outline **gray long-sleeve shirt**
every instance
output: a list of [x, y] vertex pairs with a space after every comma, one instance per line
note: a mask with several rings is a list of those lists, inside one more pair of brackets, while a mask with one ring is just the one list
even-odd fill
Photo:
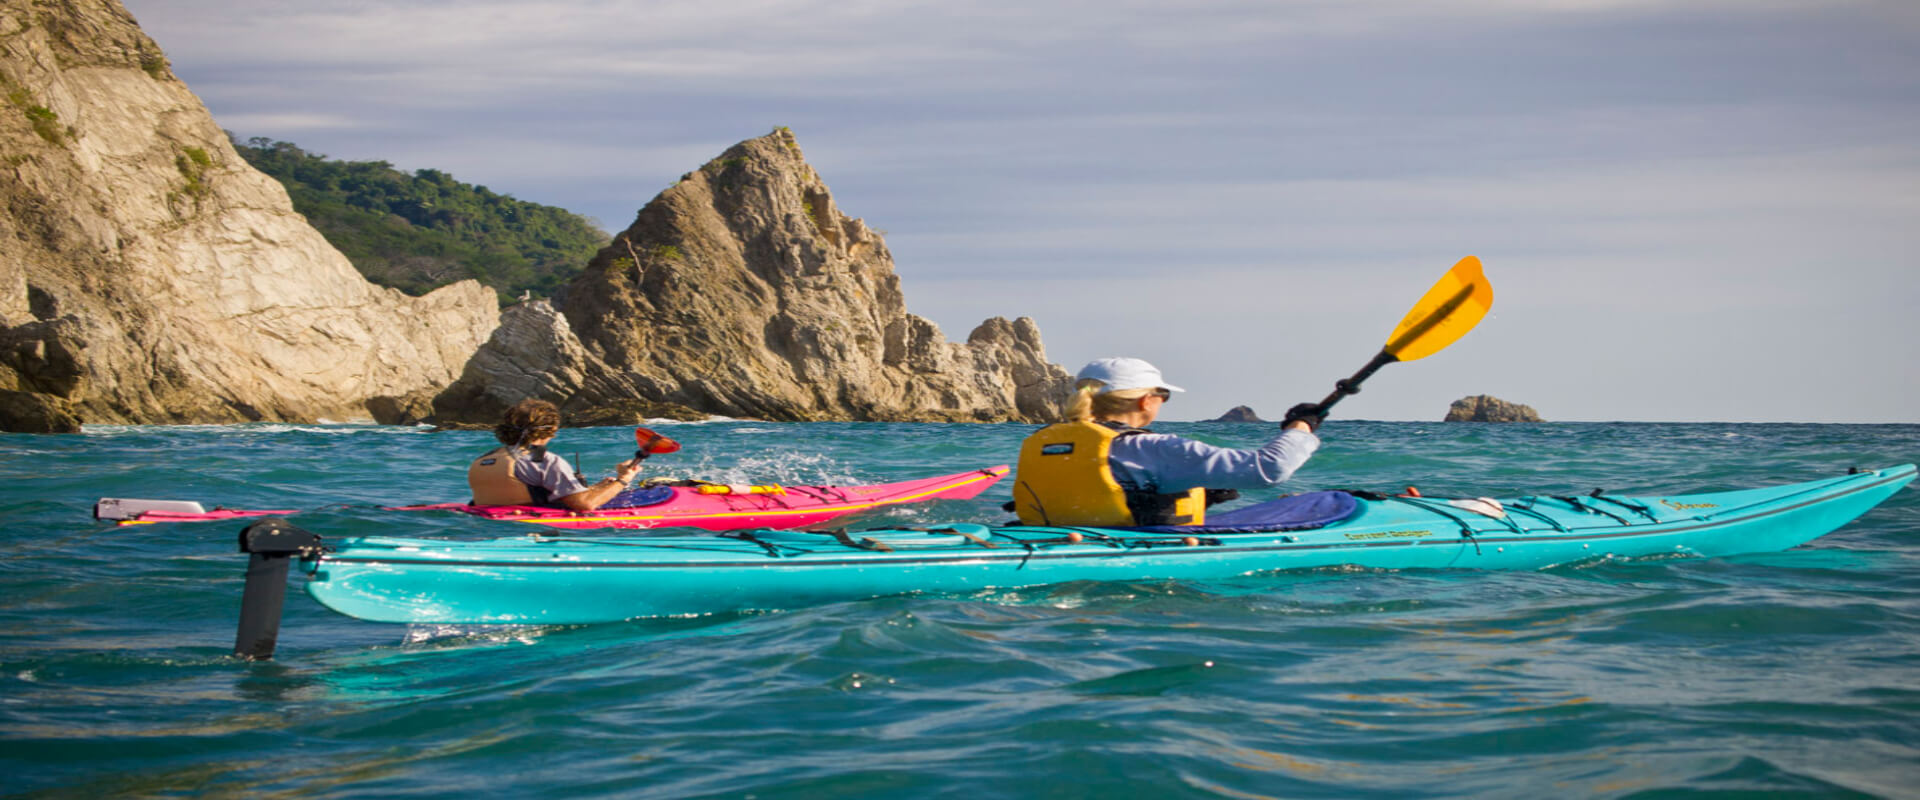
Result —
[[1243, 449], [1222, 448], [1170, 434], [1141, 434], [1116, 438], [1110, 445], [1109, 462], [1116, 480], [1123, 486], [1131, 486], [1165, 494], [1179, 493], [1194, 488], [1229, 489], [1261, 489], [1287, 481], [1317, 449], [1321, 441], [1311, 431], [1285, 430], [1260, 447]]
[[516, 459], [512, 469], [512, 476], [528, 486], [534, 505], [557, 505], [560, 498], [585, 491], [589, 488], [580, 481], [571, 465], [558, 454], [547, 452], [538, 461], [523, 452], [521, 457]]

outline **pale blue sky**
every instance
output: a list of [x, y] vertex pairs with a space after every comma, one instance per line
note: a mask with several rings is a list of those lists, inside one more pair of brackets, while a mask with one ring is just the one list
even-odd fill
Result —
[[1242, 402], [1273, 418], [1294, 402], [1318, 398], [1375, 352], [1408, 306], [1461, 255], [1480, 255], [1497, 291], [1494, 312], [1459, 344], [1427, 360], [1388, 367], [1339, 410], [1350, 419], [1439, 419], [1454, 398], [1483, 392], [1532, 405], [1552, 420], [1920, 422], [1916, 305], [1920, 298], [1920, 3], [1585, 0], [1210, 2], [494, 2], [126, 0], [131, 11], [227, 130], [289, 141], [333, 157], [437, 168], [494, 190], [591, 215], [616, 232], [658, 191], [737, 141], [789, 125], [845, 211], [886, 232], [910, 307], [959, 341], [986, 316], [1034, 316], [1053, 359], [1072, 370], [1095, 356], [1141, 355], [1190, 391], [1166, 409], [1169, 419], [1210, 418]]

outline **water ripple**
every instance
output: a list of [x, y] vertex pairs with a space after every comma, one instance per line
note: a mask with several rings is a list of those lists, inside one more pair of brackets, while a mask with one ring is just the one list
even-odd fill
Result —
[[[356, 425], [93, 427], [79, 437], [0, 436], [15, 458], [0, 463], [0, 725], [0, 794], [25, 797], [510, 795], [660, 797], [1418, 797], [1911, 796], [1920, 768], [1920, 494], [1907, 490], [1851, 526], [1794, 551], [1716, 559], [1594, 559], [1531, 572], [1316, 570], [1271, 572], [1212, 582], [1083, 582], [963, 594], [890, 597], [793, 609], [585, 626], [389, 626], [344, 619], [290, 594], [277, 662], [245, 663], [228, 658], [242, 578], [233, 525], [112, 527], [87, 516], [99, 496], [194, 499], [216, 505], [308, 508], [301, 523], [327, 536], [401, 533], [472, 538], [512, 533], [469, 518], [379, 511], [378, 505], [457, 498], [466, 458], [488, 444], [486, 434]], [[1517, 426], [1336, 422], [1294, 490], [1341, 487], [1500, 495], [1591, 491], [1678, 492], [1761, 485], [1917, 460], [1920, 426], [1554, 424]], [[1005, 463], [1030, 427], [719, 421], [674, 427], [687, 450], [648, 469], [732, 481], [868, 483]], [[890, 510], [862, 523], [999, 522], [1005, 483], [976, 500]], [[595, 471], [632, 454], [628, 429], [566, 430], [555, 448]], [[1169, 425], [1223, 444], [1255, 444], [1268, 426]]]

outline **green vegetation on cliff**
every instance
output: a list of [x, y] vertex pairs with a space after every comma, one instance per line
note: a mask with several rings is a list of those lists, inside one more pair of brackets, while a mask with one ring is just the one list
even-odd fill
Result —
[[509, 300], [527, 292], [548, 297], [580, 271], [610, 237], [585, 218], [563, 209], [526, 202], [458, 181], [438, 170], [424, 169], [408, 174], [383, 161], [337, 161], [306, 152], [292, 143], [256, 137], [234, 145], [249, 164], [285, 184], [295, 207], [372, 282], [418, 295], [460, 279], [475, 278]]

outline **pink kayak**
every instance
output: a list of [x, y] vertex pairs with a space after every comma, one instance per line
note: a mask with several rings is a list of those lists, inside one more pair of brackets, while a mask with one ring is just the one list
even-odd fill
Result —
[[[757, 492], [702, 493], [700, 486], [655, 487], [646, 505], [577, 512], [560, 508], [527, 506], [476, 506], [464, 503], [445, 503], [382, 508], [406, 511], [455, 511], [493, 520], [529, 523], [565, 529], [687, 527], [717, 531], [763, 528], [802, 528], [848, 514], [891, 505], [946, 499], [973, 499], [1010, 472], [1008, 464], [978, 470], [893, 483], [851, 486], [793, 486], [759, 487]], [[195, 503], [104, 498], [95, 506], [95, 518], [116, 520], [121, 525], [167, 522], [196, 522], [299, 513], [295, 510], [202, 509]]]

